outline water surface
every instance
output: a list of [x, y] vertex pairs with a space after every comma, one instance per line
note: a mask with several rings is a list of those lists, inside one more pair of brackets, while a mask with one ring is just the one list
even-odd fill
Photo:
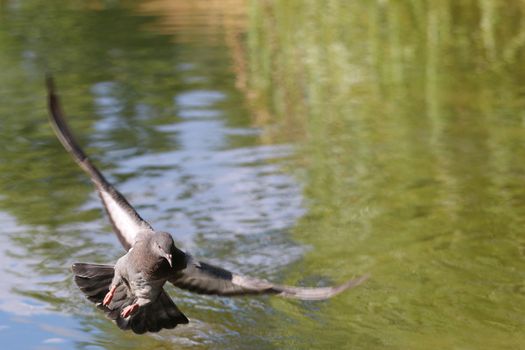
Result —
[[249, 37], [250, 65], [249, 87], [256, 106], [272, 116], [270, 120], [280, 125], [267, 140], [290, 140], [290, 134], [280, 130], [294, 128], [300, 151], [297, 159], [309, 211], [298, 221], [292, 237], [316, 247], [302, 261], [311, 267], [327, 264], [334, 258], [339, 269], [368, 266], [374, 278], [351, 297], [332, 301], [341, 307], [327, 310], [328, 329], [313, 343], [361, 348], [425, 349], [434, 348], [473, 349], [521, 349], [525, 343], [524, 243], [525, 145], [525, 65], [524, 3], [499, 1], [380, 1], [360, 2], [338, 1], [275, 1], [268, 6], [253, 6]]
[[80, 3], [65, 6], [61, 3], [10, 2], [5, 5], [0, 28], [2, 95], [1, 117], [2, 121], [0, 203], [2, 224], [1, 278], [4, 282], [0, 297], [0, 338], [14, 348], [170, 348], [174, 346], [205, 348], [274, 348], [268, 329], [258, 324], [271, 324], [273, 317], [287, 317], [270, 303], [269, 298], [229, 299], [197, 296], [181, 291], [172, 291], [177, 303], [191, 319], [191, 325], [157, 335], [141, 337], [119, 331], [88, 303], [73, 284], [69, 267], [74, 261], [113, 262], [123, 253], [108, 224], [91, 184], [57, 142], [48, 124], [43, 80], [46, 70], [53, 73], [73, 130], [100, 167], [154, 227], [174, 233], [177, 244], [195, 255], [239, 272], [282, 281], [289, 266], [299, 262], [308, 247], [295, 242], [288, 233], [298, 218], [304, 214], [300, 184], [283, 169], [283, 163], [294, 154], [294, 145], [286, 142], [266, 146], [259, 141], [262, 130], [253, 126], [241, 94], [236, 88], [223, 26], [202, 23], [203, 11], [182, 8], [194, 22], [166, 35], [163, 17], [154, 14], [155, 10], [138, 6], [85, 6]]
[[[203, 349], [516, 349], [525, 343], [524, 181], [525, 99], [523, 4], [498, 1], [389, 2], [305, 1], [191, 1], [70, 2], [0, 1], [0, 223], [0, 281], [0, 341], [14, 349], [51, 349], [192, 348]], [[59, 144], [48, 125], [43, 76], [53, 71], [72, 128], [95, 162], [155, 228], [172, 232], [178, 245], [194, 255], [236, 271], [289, 284], [328, 285], [368, 271], [373, 276], [365, 285], [325, 302], [300, 302], [267, 297], [226, 299], [199, 296], [170, 288], [170, 293], [192, 323], [156, 335], [140, 336], [120, 331], [84, 299], [72, 282], [69, 266], [75, 261], [114, 262], [123, 252], [110, 227], [90, 182]]]

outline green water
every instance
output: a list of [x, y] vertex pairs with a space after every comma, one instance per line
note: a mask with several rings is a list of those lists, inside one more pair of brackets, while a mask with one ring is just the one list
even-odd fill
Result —
[[[144, 11], [144, 2], [33, 1], [0, 1], [0, 281], [0, 343], [8, 348], [25, 349], [328, 349], [517, 349], [525, 347], [525, 236], [523, 232], [525, 208], [525, 5], [521, 2], [491, 1], [345, 1], [281, 0], [249, 2], [245, 28], [216, 25], [211, 9], [193, 16], [170, 9], [186, 24], [171, 24], [169, 11]], [[178, 245], [194, 255], [236, 271], [288, 284], [327, 285], [370, 271], [372, 277], [366, 284], [326, 302], [300, 302], [267, 297], [226, 299], [198, 296], [170, 288], [170, 294], [191, 320], [190, 324], [152, 336], [138, 336], [120, 331], [83, 298], [72, 282], [69, 267], [74, 261], [111, 262], [123, 254], [88, 180], [56, 141], [48, 123], [43, 79], [48, 71], [53, 72], [72, 127], [91, 157], [155, 228], [172, 232]]]
[[341, 348], [448, 349], [516, 349], [525, 347], [525, 237], [524, 233], [525, 203], [525, 40], [525, 5], [521, 2], [489, 1], [368, 2], [276, 0], [270, 5], [252, 6], [249, 38], [252, 103], [283, 127], [274, 129], [272, 140], [288, 140], [285, 128], [297, 130], [295, 138], [302, 149], [295, 165], [309, 209], [293, 229], [293, 238], [316, 248], [304, 256], [304, 265], [313, 268], [329, 265], [337, 271], [370, 270], [374, 277], [367, 286], [339, 299], [322, 313], [327, 326], [312, 332], [310, 343]]

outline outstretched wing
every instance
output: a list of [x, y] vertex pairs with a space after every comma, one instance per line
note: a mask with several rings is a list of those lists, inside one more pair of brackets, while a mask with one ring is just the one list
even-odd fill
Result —
[[152, 230], [152, 227], [144, 220], [139, 215], [124, 197], [112, 186], [92, 163], [75, 140], [65, 120], [58, 98], [55, 91], [53, 78], [47, 77], [48, 103], [51, 123], [58, 138], [66, 150], [71, 154], [78, 165], [88, 174], [95, 185], [104, 206], [108, 214], [114, 230], [121, 243], [127, 251], [129, 250], [135, 241], [139, 231]]
[[350, 280], [343, 284], [333, 287], [324, 287], [316, 288], [287, 286], [277, 285], [267, 281], [250, 277], [234, 274], [228, 270], [205, 263], [197, 261], [187, 254], [186, 267], [175, 274], [169, 281], [179, 288], [202, 294], [209, 294], [223, 296], [252, 295], [261, 294], [272, 294], [284, 297], [305, 300], [323, 300], [334, 296], [350, 288], [357, 286], [367, 279], [368, 275], [363, 276]]

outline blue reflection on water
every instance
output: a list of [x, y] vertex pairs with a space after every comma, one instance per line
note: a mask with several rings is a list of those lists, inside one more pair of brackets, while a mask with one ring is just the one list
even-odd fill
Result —
[[57, 314], [51, 314], [23, 316], [19, 316], [0, 311], [0, 335], [1, 347], [4, 349], [37, 349], [41, 350], [48, 349], [69, 349], [73, 348], [75, 343], [88, 339], [81, 333], [73, 330], [79, 327], [79, 325], [75, 318]]

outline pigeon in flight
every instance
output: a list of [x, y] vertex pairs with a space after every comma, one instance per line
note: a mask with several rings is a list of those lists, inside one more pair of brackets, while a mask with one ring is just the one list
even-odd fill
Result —
[[347, 289], [357, 286], [367, 279], [366, 275], [350, 280], [343, 284], [335, 287], [308, 288], [277, 285], [264, 280], [239, 275], [222, 268], [199, 261], [176, 247], [172, 237], [169, 233], [154, 230], [150, 224], [142, 219], [121, 193], [116, 190], [93, 164], [75, 140], [66, 123], [54, 86], [53, 78], [47, 77], [48, 103], [51, 123], [58, 138], [64, 147], [73, 157], [76, 162], [89, 176], [94, 184], [111, 222], [114, 231], [127, 253], [119, 259], [114, 266], [83, 263], [75, 263], [72, 267], [75, 282], [88, 299], [93, 302], [112, 320], [123, 330], [131, 330], [136, 333], [157, 332], [162, 329], [170, 329], [189, 322], [185, 315], [180, 311], [163, 288], [165, 283], [169, 282], [179, 288], [202, 294], [229, 296], [270, 294], [285, 297], [306, 300], [321, 300], [329, 298]]

